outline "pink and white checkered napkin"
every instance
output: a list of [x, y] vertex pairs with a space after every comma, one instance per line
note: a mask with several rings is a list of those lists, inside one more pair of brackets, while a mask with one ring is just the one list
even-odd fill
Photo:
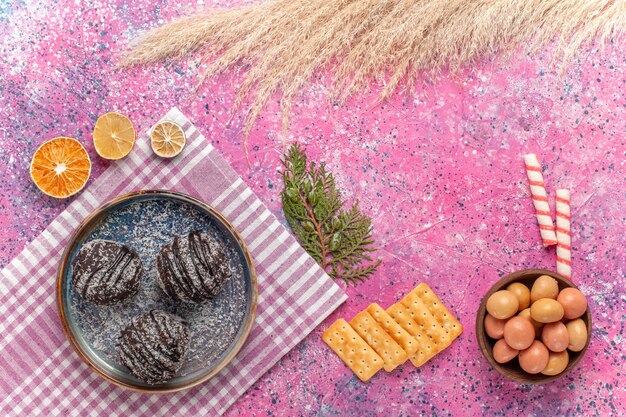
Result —
[[[180, 111], [174, 107], [163, 119], [176, 122], [187, 132], [187, 147], [175, 161], [165, 161], [153, 155], [147, 139], [139, 140], [129, 157], [112, 165], [7, 266], [0, 272], [0, 416], [58, 415], [87, 416], [183, 416], [220, 415], [260, 377], [346, 299], [346, 295], [308, 255], [212, 146]], [[141, 394], [119, 388], [97, 376], [75, 354], [64, 336], [57, 311], [55, 291], [56, 275], [61, 256], [71, 234], [83, 218], [104, 202], [129, 191], [152, 188], [171, 189], [192, 195], [212, 205], [224, 214], [243, 236], [253, 257], [258, 275], [259, 295], [255, 321], [247, 342], [234, 360], [213, 379], [197, 387], [178, 393], [162, 395]]]

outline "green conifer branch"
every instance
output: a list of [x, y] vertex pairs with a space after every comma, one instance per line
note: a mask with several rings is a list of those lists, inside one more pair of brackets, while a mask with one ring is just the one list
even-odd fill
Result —
[[359, 210], [357, 201], [348, 211], [344, 210], [345, 202], [336, 186], [332, 173], [327, 170], [325, 164], [307, 163], [307, 157], [300, 145], [296, 144], [290, 147], [282, 161], [284, 167], [283, 174], [284, 188], [281, 194], [283, 209], [288, 223], [303, 247], [333, 279], [342, 279], [347, 283], [355, 284], [363, 281], [374, 272], [381, 262], [380, 258], [374, 261], [370, 254], [376, 250], [372, 236], [371, 219]]

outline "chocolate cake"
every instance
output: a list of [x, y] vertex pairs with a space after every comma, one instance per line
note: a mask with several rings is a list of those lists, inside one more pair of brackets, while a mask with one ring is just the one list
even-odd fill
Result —
[[181, 367], [188, 349], [189, 341], [189, 334], [186, 321], [177, 316], [156, 310], [134, 317], [122, 332], [119, 339], [119, 351], [122, 364], [128, 367], [136, 377], [152, 385], [165, 382], [172, 378]]
[[82, 247], [73, 262], [73, 273], [72, 277], [74, 289], [84, 298], [94, 303], [102, 305], [117, 303], [135, 295], [139, 289], [142, 272], [141, 262], [136, 252], [119, 243], [103, 240], [93, 240]]
[[185, 236], [178, 236], [169, 244], [163, 247], [157, 257], [157, 265], [159, 274], [158, 283], [165, 293], [176, 300], [191, 302], [203, 302], [215, 296], [227, 280], [231, 277], [232, 273], [223, 247], [217, 240], [205, 233], [198, 231], [194, 231]]

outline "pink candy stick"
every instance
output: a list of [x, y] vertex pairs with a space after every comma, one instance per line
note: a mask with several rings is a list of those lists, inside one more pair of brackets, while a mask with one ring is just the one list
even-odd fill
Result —
[[570, 191], [566, 189], [558, 189], [556, 192], [556, 230], [557, 246], [556, 250], [557, 268], [557, 273], [566, 278], [571, 279], [571, 241], [570, 206]]
[[557, 240], [554, 227], [542, 174], [541, 166], [535, 154], [526, 154], [524, 158], [527, 174], [529, 181], [531, 193], [542, 240], [545, 247], [557, 244]]

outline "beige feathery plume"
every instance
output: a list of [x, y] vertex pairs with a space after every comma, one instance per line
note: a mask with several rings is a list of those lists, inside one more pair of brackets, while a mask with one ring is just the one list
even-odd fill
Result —
[[205, 13], [177, 20], [152, 30], [141, 36], [121, 62], [122, 66], [154, 63], [165, 59], [180, 58], [199, 51], [208, 66], [200, 81], [238, 65], [249, 65], [250, 69], [238, 93], [236, 107], [250, 99], [244, 131], [247, 136], [267, 100], [275, 93], [280, 94], [284, 133], [287, 129], [292, 99], [318, 70], [329, 67], [334, 73], [331, 99], [343, 99], [365, 87], [373, 77], [382, 77], [388, 81], [380, 97], [384, 99], [393, 93], [404, 80], [410, 86], [423, 71], [434, 74], [445, 68], [454, 71], [480, 57], [511, 52], [520, 46], [529, 52], [535, 51], [554, 39], [558, 47], [554, 59], [567, 63], [582, 45], [597, 39], [603, 43], [608, 38], [619, 40], [626, 26], [626, 0], [290, 0], [270, 0], [264, 3], [231, 9], [210, 10]]

